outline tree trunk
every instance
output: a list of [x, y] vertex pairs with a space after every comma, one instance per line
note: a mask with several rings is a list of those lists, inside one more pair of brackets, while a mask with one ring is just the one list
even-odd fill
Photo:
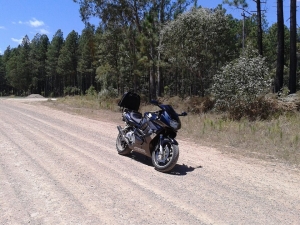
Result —
[[155, 80], [155, 76], [154, 71], [152, 66], [149, 68], [150, 72], [150, 93], [149, 100], [156, 99], [156, 95]]
[[283, 6], [283, 0], [277, 0], [277, 65], [276, 69], [275, 88], [275, 93], [279, 92], [282, 88], [283, 86], [283, 82], [284, 62], [284, 25]]
[[[157, 82], [158, 96], [161, 97], [162, 95], [163, 90], [162, 83], [163, 76], [162, 75], [160, 67], [160, 62], [161, 58], [160, 55], [161, 55], [159, 51], [158, 50], [157, 65]], [[159, 45], [161, 45], [161, 40], [160, 38]]]
[[296, 45], [297, 32], [296, 29], [296, 0], [291, 0], [290, 3], [290, 67], [289, 82], [289, 86], [290, 94], [296, 93], [296, 70], [297, 64]]
[[262, 37], [262, 31], [261, 14], [261, 1], [259, 0], [256, 1], [257, 5], [257, 41], [259, 53], [261, 55], [263, 55]]

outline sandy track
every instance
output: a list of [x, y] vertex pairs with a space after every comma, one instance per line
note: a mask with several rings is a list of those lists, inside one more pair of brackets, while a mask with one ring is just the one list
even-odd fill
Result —
[[117, 135], [116, 123], [105, 122], [68, 114], [42, 106], [24, 104], [20, 101], [0, 99], [0, 224], [195, 224], [300, 224], [300, 179], [299, 172], [283, 166], [243, 158], [238, 159], [219, 152], [211, 148], [179, 140], [180, 155], [178, 164], [171, 174], [158, 173], [151, 165], [151, 161], [137, 154], [127, 157], [118, 156], [115, 147], [115, 139]]

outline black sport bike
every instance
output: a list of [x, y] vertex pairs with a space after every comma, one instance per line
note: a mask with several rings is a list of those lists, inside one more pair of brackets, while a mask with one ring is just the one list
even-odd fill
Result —
[[122, 117], [126, 127], [117, 126], [119, 133], [116, 142], [116, 146], [117, 150], [120, 155], [127, 155], [131, 153], [131, 151], [135, 151], [151, 158], [155, 169], [161, 172], [167, 172], [173, 169], [177, 162], [179, 157], [179, 152], [178, 143], [175, 139], [177, 132], [181, 127], [179, 116], [187, 116], [186, 111], [178, 115], [170, 105], [164, 105], [153, 99], [151, 103], [159, 107], [161, 109], [154, 112], [145, 112], [144, 116], [139, 112], [138, 112], [140, 104], [140, 96], [135, 93], [130, 92], [126, 92], [118, 104], [122, 109]]

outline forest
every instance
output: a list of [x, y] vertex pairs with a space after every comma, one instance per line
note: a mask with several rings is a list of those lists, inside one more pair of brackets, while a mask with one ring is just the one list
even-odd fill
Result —
[[[197, 6], [197, 1], [177, 0], [144, 1], [130, 0], [106, 1], [74, 0], [75, 4], [80, 4], [80, 15], [85, 26], [80, 35], [75, 30], [66, 35], [59, 28], [51, 40], [44, 34], [36, 34], [31, 41], [26, 34], [18, 48], [7, 47], [3, 55], [0, 55], [0, 96], [16, 95], [25, 96], [34, 93], [47, 97], [73, 95], [84, 95], [90, 92], [113, 97], [119, 96], [126, 91], [132, 90], [141, 94], [148, 100], [161, 96], [197, 96], [201, 97], [215, 96], [221, 108], [235, 101], [248, 101], [267, 92], [278, 93], [287, 88], [291, 94], [300, 89], [298, 79], [300, 72], [299, 60], [300, 52], [300, 29], [296, 24], [296, 6], [294, 17], [287, 15], [290, 19], [291, 27], [285, 26], [280, 6], [281, 1], [277, 1], [278, 23], [269, 25], [265, 16], [266, 12], [253, 13], [241, 20], [235, 18], [226, 12], [222, 5], [209, 9]], [[248, 7], [245, 1], [235, 1], [225, 3], [238, 8], [244, 13]], [[97, 27], [89, 23], [89, 17], [99, 17], [101, 22]]]

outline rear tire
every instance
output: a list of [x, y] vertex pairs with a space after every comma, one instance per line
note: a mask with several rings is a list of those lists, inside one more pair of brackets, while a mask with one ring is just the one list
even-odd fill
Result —
[[155, 169], [161, 172], [168, 172], [172, 170], [176, 164], [178, 160], [179, 156], [179, 149], [178, 145], [174, 144], [173, 144], [167, 139], [166, 138], [163, 142], [163, 155], [160, 155], [159, 152], [160, 152], [159, 147], [155, 150], [152, 153], [152, 164], [154, 165]]
[[131, 149], [128, 146], [126, 142], [123, 138], [121, 134], [119, 134], [116, 141], [116, 148], [118, 152], [118, 154], [123, 155], [127, 155], [131, 153]]

